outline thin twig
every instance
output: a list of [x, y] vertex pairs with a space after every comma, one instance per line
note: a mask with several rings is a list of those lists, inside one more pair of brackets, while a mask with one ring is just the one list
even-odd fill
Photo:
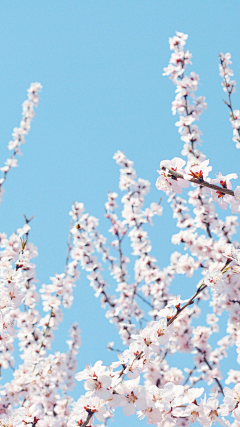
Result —
[[141, 300], [147, 304], [152, 308], [153, 308], [152, 304], [143, 297], [138, 293], [136, 291], [135, 295], [136, 293], [136, 297], [137, 295]]
[[207, 285], [203, 282], [197, 290], [195, 294], [190, 298], [188, 302], [181, 307], [182, 308], [177, 309], [177, 311], [173, 317], [167, 321], [167, 326], [170, 326], [184, 309], [190, 305], [192, 305], [194, 301], [194, 300], [203, 290], [207, 288]]
[[196, 366], [194, 366], [191, 371], [190, 371], [188, 376], [183, 384], [183, 386], [185, 386], [189, 380], [193, 373], [197, 369]]
[[[209, 237], [209, 238], [213, 238], [212, 237], [210, 226], [210, 223], [206, 221], [203, 221], [204, 225], [205, 223], [207, 233]], [[202, 206], [204, 207], [204, 204], [201, 196], [199, 193], [198, 199], [199, 199]]]
[[[203, 359], [205, 363], [212, 372], [213, 369], [212, 367], [206, 358], [205, 354], [204, 356], [204, 351], [203, 351], [197, 347], [196, 348], [198, 351], [199, 352], [203, 355]], [[220, 391], [223, 395], [224, 396], [223, 388], [220, 382], [217, 377], [213, 377], [214, 381], [215, 380], [219, 387]]]
[[[203, 281], [203, 282], [192, 297], [189, 299], [187, 303], [182, 306], [182, 307], [177, 309], [177, 311], [174, 316], [170, 319], [168, 320], [167, 325], [168, 326], [170, 326], [173, 322], [179, 315], [184, 309], [190, 305], [192, 305], [195, 299], [202, 291], [208, 287]], [[230, 258], [228, 258], [224, 266], [220, 271], [223, 272], [226, 268], [232, 261]]]

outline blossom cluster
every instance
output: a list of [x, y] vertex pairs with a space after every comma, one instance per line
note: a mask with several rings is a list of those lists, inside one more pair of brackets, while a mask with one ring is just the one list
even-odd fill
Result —
[[[191, 166], [188, 161], [187, 166], [185, 160], [175, 157], [171, 160], [167, 160], [161, 161], [160, 166], [159, 176], [156, 182], [157, 189], [170, 193], [171, 192], [178, 194], [182, 194], [183, 188], [188, 188], [191, 181], [194, 185], [205, 186], [211, 195], [214, 201], [217, 202], [220, 207], [225, 210], [229, 204], [233, 213], [240, 213], [240, 188], [238, 185], [233, 193], [231, 180], [239, 178], [236, 173], [232, 173], [225, 176], [219, 173], [216, 179], [211, 179], [207, 176], [212, 169], [209, 165], [209, 160], [205, 160], [200, 163], [197, 162]], [[185, 169], [182, 168], [186, 165]]]
[[228, 96], [228, 100], [224, 101], [230, 110], [230, 121], [232, 125], [233, 129], [233, 141], [236, 142], [236, 148], [240, 148], [240, 110], [233, 110], [231, 96], [236, 90], [236, 81], [231, 79], [233, 72], [229, 66], [232, 62], [230, 53], [225, 53], [227, 54], [220, 53], [219, 56], [220, 61], [219, 66], [220, 75], [223, 79], [222, 85], [224, 92], [226, 92]]
[[[220, 175], [211, 180], [208, 175], [212, 168], [199, 148], [201, 132], [196, 124], [206, 106], [205, 98], [195, 96], [200, 78], [193, 72], [187, 77], [186, 70], [192, 56], [185, 48], [187, 35], [178, 32], [170, 41], [171, 57], [169, 66], [164, 70], [176, 87], [176, 97], [172, 105], [172, 112], [180, 116], [176, 124], [184, 144], [182, 154], [186, 159], [161, 160], [157, 188], [167, 192], [178, 230], [171, 242], [181, 248], [172, 253], [168, 265], [162, 269], [153, 255], [149, 229], [163, 212], [161, 204], [155, 201], [145, 205], [151, 187], [149, 181], [138, 177], [132, 161], [119, 150], [113, 157], [120, 169], [119, 189], [123, 193], [121, 197], [115, 192], [109, 192], [105, 206], [105, 219], [109, 225], [109, 238], [99, 232], [99, 220], [86, 212], [83, 203], [75, 202], [72, 206], [65, 271], [50, 277], [50, 283], [37, 287], [36, 265], [31, 261], [38, 256], [37, 248], [29, 241], [31, 219], [25, 218], [25, 224], [9, 236], [0, 232], [0, 284], [1, 288], [0, 311], [0, 368], [12, 370], [12, 378], [0, 389], [0, 426], [17, 427], [83, 427], [95, 425], [103, 427], [120, 409], [126, 417], [136, 414], [155, 426], [178, 427], [197, 422], [203, 426], [210, 427], [216, 422], [226, 426], [238, 427], [240, 422], [240, 372], [232, 366], [226, 375], [222, 363], [229, 355], [229, 347], [236, 346], [236, 363], [240, 364], [240, 244], [232, 238], [237, 232], [238, 223], [235, 214], [219, 218], [216, 203], [225, 210], [229, 204], [234, 214], [240, 212], [240, 186], [233, 191], [231, 180], [237, 178], [236, 174]], [[114, 358], [109, 367], [98, 359], [93, 365], [77, 368], [77, 354], [81, 344], [80, 331], [76, 322], [70, 327], [67, 352], [52, 351], [51, 346], [55, 331], [63, 320], [63, 311], [72, 307], [75, 287], [80, 275], [79, 269], [83, 270], [109, 321], [116, 326], [124, 350], [115, 349], [114, 341], [107, 344]], [[29, 90], [29, 99], [24, 105], [24, 118], [8, 148], [14, 149], [12, 164], [29, 129], [34, 107], [38, 102], [41, 85], [36, 83]], [[171, 293], [171, 284], [179, 275], [195, 280], [196, 286], [186, 299]], [[230, 56], [220, 54], [221, 72], [229, 86], [224, 86], [229, 95], [235, 85], [230, 80], [231, 71], [228, 67]], [[75, 379], [82, 382], [85, 392], [75, 403], [70, 393], [75, 384]], [[15, 366], [14, 352], [17, 348], [22, 362]], [[187, 201], [182, 196], [183, 188], [190, 188]], [[225, 315], [226, 329], [220, 320]], [[10, 168], [4, 171], [3, 183]], [[178, 362], [182, 356], [185, 368]], [[220, 340], [216, 335], [222, 328]], [[127, 239], [129, 248], [126, 256]], [[209, 303], [209, 311], [204, 310]]]
[[39, 98], [39, 93], [42, 87], [40, 83], [36, 82], [31, 84], [30, 88], [28, 90], [28, 99], [23, 102], [22, 107], [22, 117], [19, 128], [15, 127], [13, 130], [13, 139], [9, 142], [8, 147], [9, 150], [13, 150], [11, 157], [6, 159], [5, 166], [0, 168], [3, 173], [3, 176], [0, 180], [0, 203], [4, 191], [3, 191], [2, 187], [8, 173], [11, 168], [18, 166], [16, 156], [21, 154], [20, 148], [21, 144], [25, 143], [25, 136], [29, 133], [31, 126], [31, 122], [35, 114], [34, 108], [38, 106]]

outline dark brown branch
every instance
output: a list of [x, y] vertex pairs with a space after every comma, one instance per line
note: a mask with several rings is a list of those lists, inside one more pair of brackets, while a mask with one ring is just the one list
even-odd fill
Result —
[[207, 288], [207, 285], [203, 283], [202, 283], [196, 292], [189, 300], [189, 301], [180, 308], [179, 308], [175, 314], [172, 318], [168, 320], [167, 325], [168, 326], [170, 326], [183, 310], [190, 305], [192, 305], [194, 301], [194, 300], [203, 290]]
[[81, 425], [80, 423], [80, 427], [86, 427], [94, 413], [95, 412], [90, 411], [92, 410], [87, 410], [88, 414], [87, 418]]
[[[231, 190], [223, 187], [218, 186], [214, 184], [208, 183], [208, 182], [201, 179], [194, 178], [190, 178], [192, 179], [186, 180], [187, 181], [212, 189], [221, 193], [226, 194], [233, 196], [234, 196], [234, 191]], [[184, 176], [181, 174], [171, 169], [165, 168], [167, 167], [162, 166], [161, 169], [169, 172], [169, 176], [171, 179], [171, 175], [172, 176], [176, 178], [184, 179]]]

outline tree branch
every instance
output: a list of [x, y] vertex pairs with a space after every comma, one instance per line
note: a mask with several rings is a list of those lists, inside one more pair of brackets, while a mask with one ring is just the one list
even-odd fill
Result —
[[[233, 196], [234, 196], [234, 191], [230, 190], [231, 189], [224, 188], [220, 186], [215, 185], [203, 180], [203, 179], [192, 178], [189, 180], [185, 180], [211, 189], [212, 189], [221, 193], [227, 194]], [[185, 179], [183, 175], [171, 169], [165, 168], [167, 167], [162, 166], [161, 169], [169, 172], [169, 177], [174, 176], [172, 177], [183, 179]]]

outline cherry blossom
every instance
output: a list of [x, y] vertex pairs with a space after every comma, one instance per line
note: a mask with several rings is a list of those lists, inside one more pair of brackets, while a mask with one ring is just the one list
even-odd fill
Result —
[[15, 156], [21, 154], [20, 147], [21, 144], [25, 143], [25, 136], [29, 133], [31, 126], [31, 122], [35, 114], [34, 107], [38, 107], [39, 97], [39, 93], [42, 88], [41, 84], [37, 82], [31, 84], [30, 88], [28, 90], [28, 98], [23, 104], [22, 115], [22, 119], [19, 128], [14, 128], [12, 136], [13, 136], [13, 140], [9, 142], [8, 146], [9, 150], [14, 150], [10, 158], [7, 159], [4, 166], [0, 169], [4, 174], [0, 181], [0, 202], [3, 191], [2, 186], [6, 179], [8, 173], [11, 168], [18, 166]]
[[230, 111], [230, 121], [232, 125], [233, 129], [233, 141], [236, 142], [236, 148], [240, 148], [240, 110], [233, 110], [232, 103], [232, 95], [236, 90], [236, 81], [231, 79], [233, 72], [229, 66], [232, 62], [230, 53], [225, 53], [227, 54], [220, 53], [219, 56], [220, 61], [219, 66], [220, 75], [223, 79], [222, 85], [224, 92], [226, 92], [228, 96], [228, 100], [224, 102], [228, 107]]
[[195, 178], [199, 180], [199, 181], [204, 180], [207, 178], [209, 173], [212, 169], [212, 167], [207, 165], [209, 164], [209, 160], [205, 160], [199, 164], [194, 165], [186, 169], [185, 170], [184, 178], [187, 179]]
[[[163, 70], [176, 87], [176, 95], [172, 105], [172, 113], [180, 115], [176, 123], [183, 146], [182, 154], [186, 159], [161, 160], [157, 188], [166, 192], [178, 231], [172, 236], [172, 243], [179, 248], [171, 254], [168, 265], [160, 267], [161, 258], [152, 246], [149, 230], [164, 212], [161, 203], [155, 200], [149, 203], [150, 182], [137, 176], [133, 161], [129, 160], [124, 152], [118, 151], [113, 157], [120, 169], [119, 189], [121, 196], [115, 191], [109, 191], [105, 203], [105, 220], [108, 225], [108, 236], [101, 234], [98, 219], [86, 212], [83, 202], [74, 202], [70, 211], [70, 223], [65, 268], [49, 277], [49, 281], [38, 286], [36, 264], [31, 261], [39, 255], [37, 249], [30, 241], [33, 222], [25, 216], [25, 224], [17, 225], [11, 235], [0, 232], [0, 369], [11, 371], [9, 378], [0, 391], [0, 424], [8, 426], [65, 427], [104, 425], [120, 411], [127, 416], [136, 414], [140, 420], [145, 418], [148, 424], [167, 427], [188, 425], [193, 422], [208, 427], [216, 423], [227, 426], [233, 417], [233, 427], [240, 425], [240, 371], [231, 367], [226, 376], [221, 368], [232, 347], [236, 355], [236, 362], [240, 364], [240, 311], [240, 245], [234, 236], [237, 232], [239, 218], [224, 211], [219, 219], [218, 206], [226, 211], [229, 204], [233, 213], [240, 213], [240, 186], [233, 190], [231, 180], [238, 177], [233, 173], [212, 179], [210, 161], [200, 149], [202, 133], [196, 124], [206, 107], [205, 96], [196, 96], [200, 79], [196, 72], [186, 72], [193, 56], [185, 47], [188, 36], [178, 31], [169, 41], [172, 52], [169, 65]], [[80, 331], [75, 320], [65, 338], [68, 350], [64, 353], [52, 350], [51, 346], [56, 330], [62, 325], [64, 310], [72, 307], [75, 283], [81, 278], [79, 270], [86, 271], [86, 278], [106, 317], [116, 328], [121, 343], [115, 346], [114, 341], [104, 343], [111, 352], [112, 362], [107, 366], [97, 358], [92, 365], [78, 366], [76, 357], [81, 344]], [[17, 156], [28, 132], [39, 98], [40, 84], [34, 82], [28, 91], [28, 98], [23, 105], [23, 117], [19, 128], [15, 128], [9, 147], [14, 153], [1, 169], [3, 174], [0, 184], [0, 194], [10, 168], [17, 166]], [[240, 113], [232, 108], [231, 96], [235, 89], [235, 82], [231, 80], [230, 54], [220, 54], [220, 71], [230, 113], [230, 119], [238, 147]], [[76, 381], [83, 381], [83, 393], [75, 403], [70, 393]], [[226, 328], [220, 320], [223, 315], [225, 319]], [[171, 293], [177, 288], [178, 296]], [[178, 275], [184, 275], [182, 282]]]
[[187, 163], [183, 160], [175, 157], [170, 162], [169, 160], [161, 161], [160, 166], [160, 171], [157, 172], [161, 175], [160, 176], [157, 180], [156, 185], [157, 189], [161, 190], [166, 191], [168, 190], [173, 191], [178, 194], [182, 194], [182, 189], [188, 187], [189, 183], [183, 179], [179, 179], [174, 177], [169, 170], [179, 171], [177, 172], [181, 173], [183, 173], [183, 169], [181, 168]]

